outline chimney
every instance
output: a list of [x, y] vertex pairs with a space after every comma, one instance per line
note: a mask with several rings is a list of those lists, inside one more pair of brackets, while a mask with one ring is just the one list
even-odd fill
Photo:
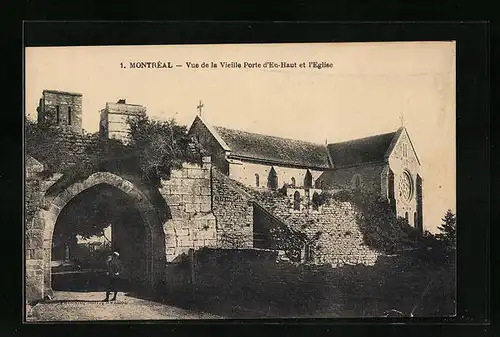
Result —
[[126, 99], [119, 99], [117, 103], [120, 104], [126, 104]]

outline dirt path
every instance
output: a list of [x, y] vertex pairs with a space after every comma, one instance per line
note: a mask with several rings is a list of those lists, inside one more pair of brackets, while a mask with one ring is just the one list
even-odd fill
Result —
[[195, 312], [159, 303], [133, 297], [126, 296], [120, 292], [117, 302], [102, 302], [104, 295], [102, 292], [88, 292], [84, 293], [70, 292], [55, 292], [52, 300], [44, 303], [40, 303], [33, 307], [30, 314], [27, 319], [28, 322], [45, 321], [76, 321], [99, 320], [164, 320], [187, 319], [219, 319], [223, 317], [201, 312]]

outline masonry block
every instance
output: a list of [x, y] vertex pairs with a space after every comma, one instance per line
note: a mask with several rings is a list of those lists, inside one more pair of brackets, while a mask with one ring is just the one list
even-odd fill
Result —
[[186, 229], [176, 229], [176, 234], [178, 237], [185, 236], [189, 236], [190, 234], [190, 233], [189, 229], [185, 228]]
[[177, 237], [175, 236], [173, 236], [165, 239], [166, 243], [165, 243], [167, 250], [170, 249], [175, 249], [177, 246]]
[[187, 171], [184, 169], [173, 169], [171, 172], [171, 176], [170, 174], [171, 179], [180, 178], [186, 178], [187, 176]]
[[176, 205], [180, 205], [182, 202], [182, 195], [172, 194], [167, 194], [169, 195], [164, 195], [164, 198], [167, 203], [169, 206]]
[[119, 187], [121, 189], [126, 193], [128, 193], [134, 189], [134, 186], [130, 181], [124, 180], [123, 179]]
[[25, 238], [25, 247], [29, 249], [40, 248], [40, 250], [43, 246], [43, 234], [42, 230], [39, 230], [36, 229], [32, 230], [26, 231]]
[[216, 244], [216, 240], [214, 239], [207, 239], [205, 240], [204, 241], [204, 246], [208, 247], [213, 246], [217, 245]]
[[210, 187], [201, 187], [200, 190], [200, 194], [204, 196], [209, 196], [211, 197], [212, 192]]
[[189, 203], [185, 205], [185, 211], [188, 213], [196, 213], [201, 211], [201, 204], [195, 204]]
[[194, 247], [194, 243], [192, 239], [186, 236], [182, 236], [184, 237], [178, 237], [178, 241], [177, 239], [178, 245], [180, 247]]
[[188, 178], [193, 178], [198, 179], [205, 178], [205, 171], [207, 171], [200, 168], [189, 168], [187, 172], [188, 172]]
[[185, 211], [185, 205], [181, 205], [171, 205], [170, 207], [170, 211], [172, 218], [172, 220], [185, 218], [184, 217], [186, 216]]

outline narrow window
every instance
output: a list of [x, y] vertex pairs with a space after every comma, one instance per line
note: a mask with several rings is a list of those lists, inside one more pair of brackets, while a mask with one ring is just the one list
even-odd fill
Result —
[[255, 183], [256, 187], [259, 187], [260, 183], [259, 176], [259, 174], [255, 174]]
[[56, 106], [56, 123], [59, 124], [60, 122], [60, 111], [59, 106]]
[[291, 178], [291, 183], [292, 187], [295, 187], [296, 185], [296, 181], [294, 177]]
[[320, 197], [318, 193], [316, 192], [314, 192], [312, 199], [312, 204], [313, 210], [318, 210], [319, 208]]
[[409, 217], [408, 212], [405, 212], [405, 219], [408, 224], [409, 222]]
[[294, 207], [293, 205], [294, 210], [300, 210], [300, 203], [301, 199], [300, 194], [297, 190], [294, 194]]
[[417, 212], [414, 212], [414, 226], [417, 227], [418, 227], [418, 225]]
[[71, 119], [71, 107], [68, 107], [68, 125], [71, 125], [72, 120]]
[[272, 167], [269, 174], [268, 179], [268, 187], [273, 190], [277, 189], [278, 185], [278, 177], [276, 172], [274, 168]]
[[309, 170], [308, 169], [305, 175], [304, 182], [304, 187], [307, 189], [312, 187], [312, 176]]

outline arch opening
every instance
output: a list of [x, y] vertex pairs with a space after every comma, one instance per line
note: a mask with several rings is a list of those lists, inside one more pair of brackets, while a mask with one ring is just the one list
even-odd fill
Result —
[[118, 252], [124, 267], [124, 290], [132, 291], [141, 289], [148, 285], [148, 275], [150, 268], [148, 264], [148, 251], [151, 232], [142, 218], [132, 198], [116, 187], [106, 184], [99, 184], [83, 191], [68, 202], [61, 211], [56, 221], [52, 237], [51, 256], [51, 286], [53, 290], [88, 291], [101, 291], [105, 289], [106, 257], [114, 251]]
[[[165, 269], [166, 256], [165, 235], [160, 214], [150, 199], [130, 181], [109, 172], [96, 172], [83, 181], [75, 183], [53, 197], [46, 195], [44, 203], [47, 205], [35, 215], [34, 222], [36, 226], [31, 235], [40, 235], [40, 240], [33, 241], [28, 248], [31, 268], [41, 268], [41, 278], [31, 273], [27, 275], [27, 283], [30, 290], [30, 298], [41, 298], [52, 294], [52, 256], [53, 242], [59, 233], [64, 231], [64, 223], [77, 218], [74, 212], [79, 201], [86, 200], [83, 204], [94, 203], [100, 211], [101, 220], [105, 222], [111, 218], [116, 222], [115, 230], [111, 232], [111, 241], [123, 247], [116, 247], [122, 251], [123, 257], [129, 263], [139, 264], [141, 267], [126, 275], [128, 280], [134, 285], [141, 286], [140, 292], [148, 292], [157, 290], [163, 284]], [[131, 234], [132, 230], [125, 225], [134, 222], [136, 234]], [[97, 202], [96, 197], [108, 199], [108, 203]], [[63, 254], [63, 260], [72, 255], [66, 249]], [[55, 252], [54, 258], [61, 258], [61, 253]], [[124, 238], [119, 239], [120, 232]], [[138, 246], [133, 241], [139, 241]]]

